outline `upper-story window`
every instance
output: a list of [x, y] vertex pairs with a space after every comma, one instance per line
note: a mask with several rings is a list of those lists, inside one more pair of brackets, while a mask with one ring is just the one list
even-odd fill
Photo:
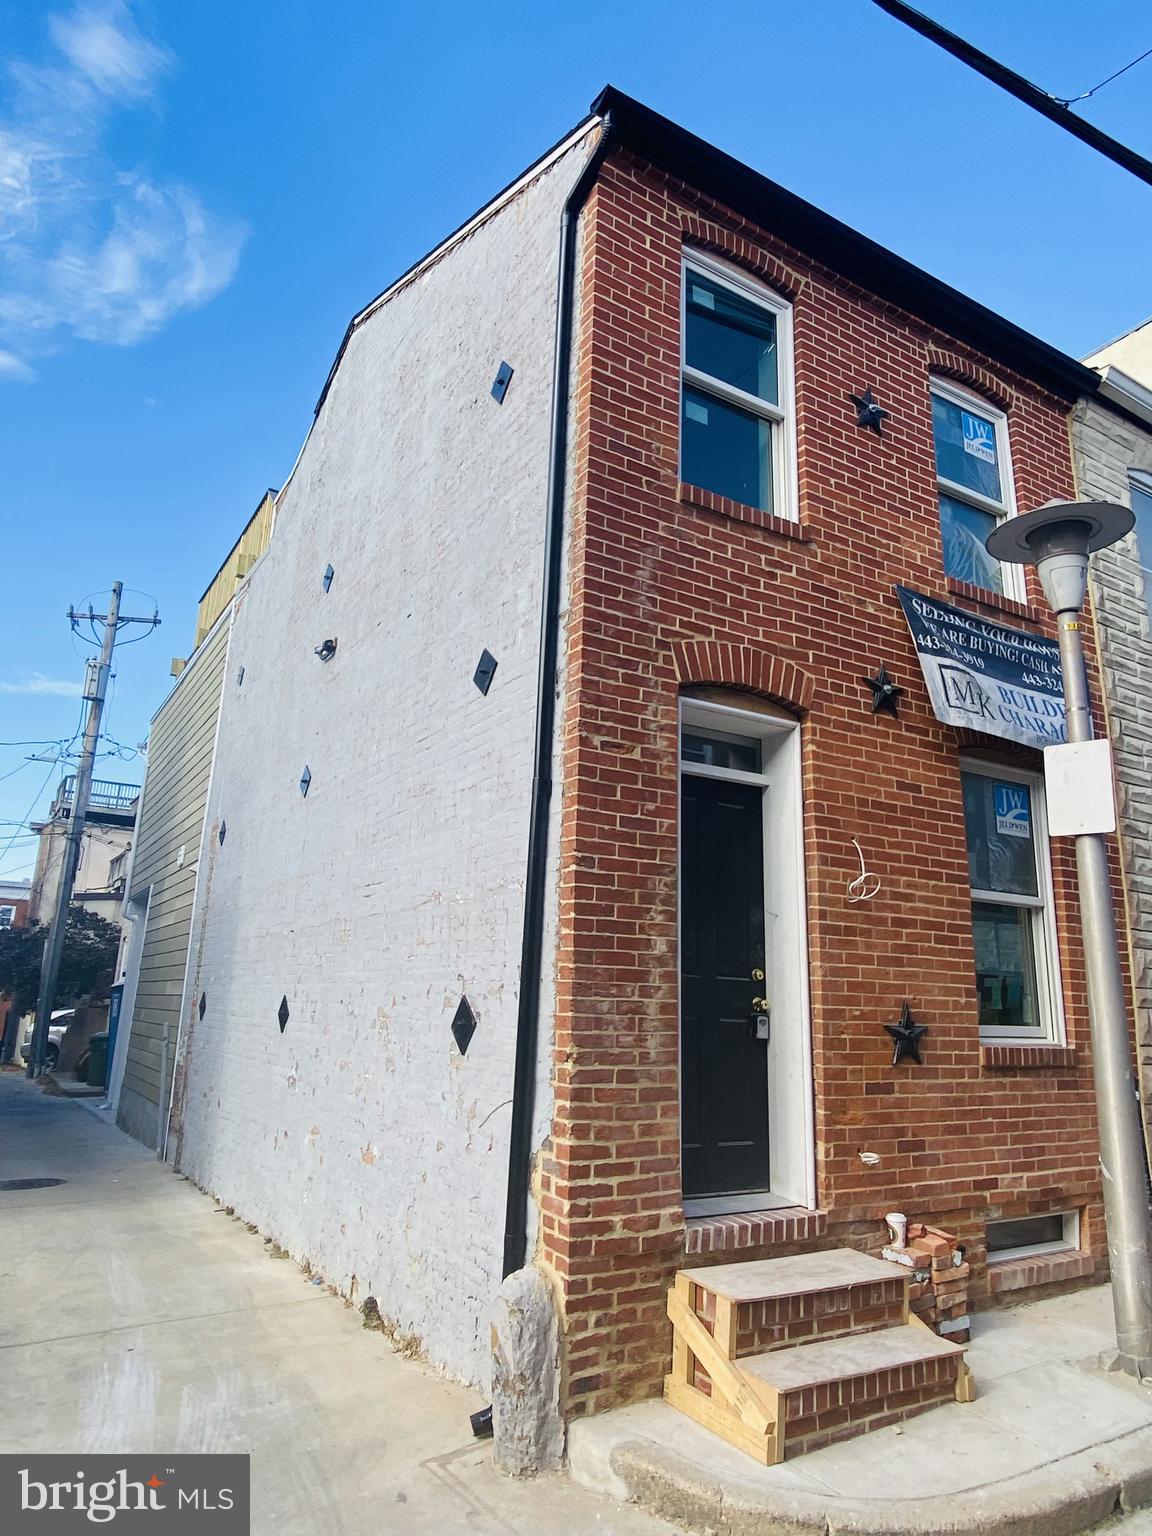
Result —
[[1017, 567], [1005, 567], [988, 554], [983, 542], [1003, 518], [1014, 513], [1013, 483], [1005, 413], [963, 390], [941, 381], [932, 381], [933, 429], [945, 571], [948, 576], [1015, 599], [1024, 595]]
[[1152, 474], [1136, 471], [1130, 474], [1130, 497], [1132, 510], [1136, 519], [1134, 532], [1135, 554], [1141, 572], [1145, 605], [1152, 624]]
[[13, 925], [15, 917], [15, 907], [8, 905], [0, 905], [0, 928], [7, 928]]
[[729, 267], [694, 254], [684, 262], [684, 293], [681, 480], [764, 512], [795, 518], [792, 438], [791, 310], [787, 302]]

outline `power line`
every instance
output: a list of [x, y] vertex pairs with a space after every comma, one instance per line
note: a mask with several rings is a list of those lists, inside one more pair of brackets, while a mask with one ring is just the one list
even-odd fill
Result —
[[1053, 95], [1052, 99], [1062, 106], [1069, 107], [1075, 102], [1087, 100], [1113, 81], [1146, 59], [1152, 56], [1152, 47], [1089, 90], [1071, 98], [1061, 98]]
[[[24, 814], [20, 827], [26, 826], [35, 807], [46, 787], [56, 766], [56, 762], [49, 764], [49, 770]], [[6, 858], [16, 839], [18, 833], [14, 832], [5, 846], [0, 852], [0, 861]]]
[[871, 0], [881, 9], [971, 68], [1152, 187], [1152, 161], [1103, 132], [1071, 111], [1068, 105], [915, 9], [899, 0]]
[[30, 765], [34, 763], [48, 761], [54, 766], [61, 760], [61, 756], [58, 754], [49, 759], [39, 756], [26, 757], [16, 768], [0, 775], [0, 783], [17, 775]]

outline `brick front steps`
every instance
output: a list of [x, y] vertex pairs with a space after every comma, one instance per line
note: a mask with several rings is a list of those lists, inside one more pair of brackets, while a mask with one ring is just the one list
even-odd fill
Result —
[[952, 1399], [970, 1400], [973, 1391], [961, 1346], [939, 1338], [909, 1311], [907, 1270], [846, 1248], [814, 1254], [680, 1271], [667, 1306], [674, 1329], [673, 1363], [664, 1388], [668, 1402], [767, 1465], [906, 1417]]

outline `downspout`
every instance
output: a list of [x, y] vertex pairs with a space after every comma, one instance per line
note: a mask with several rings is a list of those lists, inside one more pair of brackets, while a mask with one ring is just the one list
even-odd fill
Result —
[[[563, 562], [573, 324], [576, 294], [576, 261], [579, 218], [613, 140], [611, 111], [603, 116], [600, 140], [567, 198], [562, 211], [559, 248], [557, 312], [541, 609], [534, 755], [526, 875], [502, 1269], [504, 1278], [522, 1267], [527, 1259], [527, 1208], [530, 1189], [533, 1125], [535, 1109], [542, 963], [547, 880]], [[474, 1434], [491, 1434], [491, 1407], [470, 1416]]]

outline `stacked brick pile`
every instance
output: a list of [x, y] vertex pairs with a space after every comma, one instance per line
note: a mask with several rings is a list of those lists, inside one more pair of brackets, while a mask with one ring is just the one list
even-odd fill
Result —
[[968, 1342], [970, 1335], [970, 1317], [968, 1311], [968, 1288], [969, 1266], [965, 1259], [964, 1250], [953, 1235], [918, 1222], [911, 1222], [908, 1227], [907, 1254], [913, 1259], [913, 1273], [909, 1291], [912, 1311], [941, 1335], [956, 1343]]

